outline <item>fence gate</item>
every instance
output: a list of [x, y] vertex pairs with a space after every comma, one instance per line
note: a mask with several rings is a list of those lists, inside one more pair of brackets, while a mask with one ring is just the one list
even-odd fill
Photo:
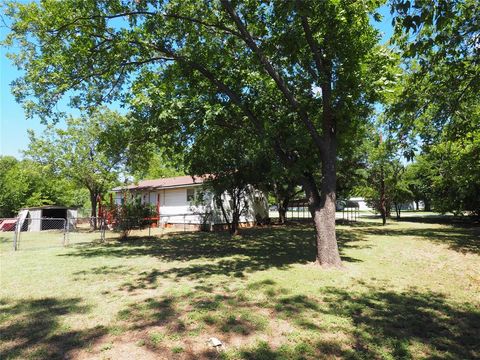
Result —
[[18, 218], [15, 227], [13, 234], [13, 244], [14, 250], [20, 250], [37, 249], [62, 246], [65, 246], [66, 242], [66, 219], [62, 218]]
[[94, 217], [85, 217], [83, 218], [70, 218], [67, 220], [66, 231], [66, 239], [65, 246], [85, 243], [98, 242], [105, 241], [106, 222], [104, 218]]

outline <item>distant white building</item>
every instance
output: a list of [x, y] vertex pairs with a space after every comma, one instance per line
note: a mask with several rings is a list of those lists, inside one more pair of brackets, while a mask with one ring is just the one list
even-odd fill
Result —
[[352, 197], [354, 198], [349, 198], [349, 201], [354, 202], [356, 202], [358, 205], [358, 210], [362, 211], [363, 210], [372, 210], [372, 208], [368, 206], [364, 198], [360, 197]]
[[[190, 225], [194, 228], [206, 223], [213, 226], [225, 224], [221, 211], [215, 204], [212, 194], [203, 189], [203, 178], [187, 176], [174, 177], [140, 181], [136, 184], [114, 188], [116, 205], [121, 205], [125, 200], [126, 194], [139, 198], [143, 204], [149, 204], [154, 207], [159, 215], [159, 225], [166, 227], [185, 224]], [[264, 218], [268, 216], [268, 206], [266, 197], [260, 190], [253, 190], [246, 200], [248, 205], [246, 213], [240, 218], [240, 223], [254, 224], [257, 216]], [[222, 198], [223, 207], [229, 212], [230, 208], [230, 199], [225, 194]], [[212, 214], [208, 220], [204, 218], [207, 213]], [[203, 196], [201, 201], [198, 197]]]
[[[374, 210], [374, 209], [368, 206], [365, 199], [361, 197], [353, 197], [348, 199], [350, 202], [354, 202], [358, 204], [358, 210], [362, 211], [363, 210], [375, 211]], [[415, 204], [414, 202], [407, 202], [401, 204], [401, 211], [405, 210], [412, 211], [416, 209]], [[419, 209], [423, 209], [424, 205], [423, 206], [423, 202], [418, 203], [420, 204]], [[393, 205], [392, 206], [392, 210], [394, 210]]]

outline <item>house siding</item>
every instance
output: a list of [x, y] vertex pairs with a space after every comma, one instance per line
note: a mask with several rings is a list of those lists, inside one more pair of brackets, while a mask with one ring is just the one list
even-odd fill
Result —
[[[156, 207], [158, 194], [160, 201], [160, 224], [185, 224], [198, 225], [202, 224], [204, 220], [201, 214], [204, 214], [208, 210], [214, 209], [214, 215], [212, 220], [212, 224], [223, 224], [224, 220], [220, 210], [214, 208], [213, 200], [211, 194], [205, 193], [205, 205], [195, 205], [187, 200], [187, 189], [195, 188], [197, 192], [202, 189], [201, 185], [189, 186], [171, 189], [164, 189], [145, 191], [137, 191], [133, 193], [137, 196], [140, 196], [143, 204], [150, 204]], [[249, 205], [249, 209], [248, 213], [240, 217], [240, 222], [247, 223], [253, 223], [255, 220], [255, 213], [265, 217], [267, 213], [267, 205], [265, 199], [259, 202], [249, 198], [248, 201]], [[117, 205], [121, 205], [123, 194], [117, 191], [115, 201]], [[228, 210], [230, 197], [222, 196], [224, 205]], [[257, 194], [262, 194], [258, 191]]]

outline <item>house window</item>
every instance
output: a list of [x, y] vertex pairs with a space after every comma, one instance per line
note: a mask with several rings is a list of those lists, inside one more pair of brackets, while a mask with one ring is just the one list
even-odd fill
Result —
[[187, 191], [187, 202], [191, 202], [194, 201], [195, 197], [195, 189], [192, 188], [188, 188]]

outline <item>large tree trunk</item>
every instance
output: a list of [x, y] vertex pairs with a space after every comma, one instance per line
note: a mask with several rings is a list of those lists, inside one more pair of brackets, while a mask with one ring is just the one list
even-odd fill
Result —
[[317, 261], [323, 266], [333, 266], [337, 267], [341, 266], [341, 259], [339, 253], [336, 237], [335, 225], [336, 205], [336, 169], [335, 165], [336, 157], [336, 153], [333, 145], [328, 153], [323, 155], [322, 168], [323, 180], [322, 178], [320, 205], [318, 209], [315, 213], [314, 221], [317, 234]]
[[[313, 176], [307, 176], [307, 199], [309, 199], [310, 211], [315, 225], [317, 250], [316, 259], [319, 264], [324, 267], [339, 267], [342, 265], [336, 238], [336, 223], [335, 225], [336, 206], [336, 129], [333, 111], [331, 104], [331, 74], [327, 71], [325, 80], [321, 86], [323, 94], [322, 99], [323, 108], [322, 121], [322, 128], [323, 134], [321, 142], [316, 142], [321, 154], [321, 169], [322, 177], [320, 191], [320, 195], [314, 180]], [[320, 64], [318, 69], [321, 70]]]
[[310, 174], [306, 176], [304, 182], [304, 188], [309, 204], [310, 211], [313, 219], [316, 232], [316, 248], [317, 246], [316, 260], [321, 266], [328, 267], [341, 267], [341, 260], [336, 239], [335, 224], [336, 200], [336, 176], [334, 155], [322, 161], [322, 173], [323, 177], [320, 195], [313, 178]]

